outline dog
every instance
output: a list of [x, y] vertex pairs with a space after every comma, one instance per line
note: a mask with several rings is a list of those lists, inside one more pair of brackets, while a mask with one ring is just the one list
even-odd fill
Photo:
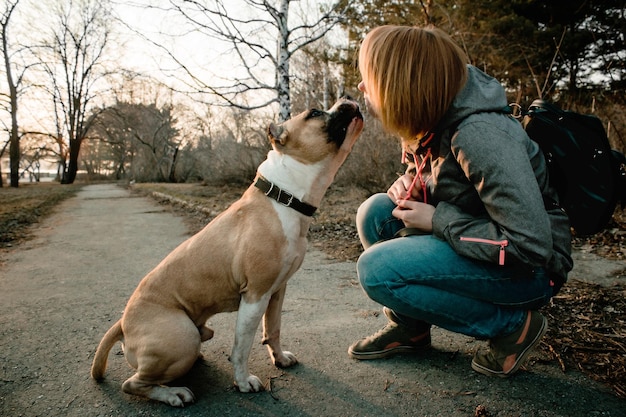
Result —
[[363, 117], [357, 103], [349, 97], [343, 97], [328, 111], [308, 110], [280, 124], [269, 123], [268, 135], [272, 148], [258, 168], [255, 180], [239, 199], [196, 234], [179, 245], [142, 279], [128, 301], [121, 318], [106, 332], [97, 348], [91, 369], [91, 376], [98, 381], [103, 379], [109, 352], [116, 342], [122, 341], [125, 359], [137, 372], [122, 384], [122, 391], [177, 406], [195, 401], [193, 393], [187, 387], [171, 387], [164, 385], [187, 373], [200, 356], [201, 343], [212, 338], [214, 333], [205, 323], [213, 314], [238, 310], [234, 343], [230, 359], [234, 369], [234, 383], [241, 392], [257, 392], [264, 389], [261, 379], [249, 373], [248, 360], [256, 331], [263, 316], [263, 340], [276, 367], [290, 367], [298, 362], [291, 352], [283, 350], [280, 343], [281, 313], [287, 281], [301, 266], [307, 247], [307, 235], [313, 214], [363, 129]]

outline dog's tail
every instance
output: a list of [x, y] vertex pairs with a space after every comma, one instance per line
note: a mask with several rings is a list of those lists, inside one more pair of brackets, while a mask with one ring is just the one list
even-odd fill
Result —
[[91, 369], [91, 377], [98, 381], [103, 380], [105, 370], [107, 365], [108, 355], [114, 344], [122, 339], [123, 335], [121, 324], [121, 318], [106, 332], [97, 348]]

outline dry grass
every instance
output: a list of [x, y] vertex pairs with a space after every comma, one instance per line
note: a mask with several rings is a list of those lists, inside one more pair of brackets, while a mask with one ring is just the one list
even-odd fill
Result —
[[28, 183], [16, 188], [0, 188], [0, 248], [10, 247], [29, 237], [29, 230], [28, 226], [39, 221], [44, 216], [48, 215], [62, 201], [75, 195], [81, 185], [61, 185], [57, 183]]

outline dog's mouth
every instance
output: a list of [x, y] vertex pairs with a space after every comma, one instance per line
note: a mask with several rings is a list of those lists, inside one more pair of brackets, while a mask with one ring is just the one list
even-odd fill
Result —
[[349, 96], [344, 96], [328, 111], [328, 118], [326, 128], [328, 135], [328, 143], [334, 143], [339, 147], [342, 145], [345, 139], [348, 127], [352, 121], [356, 118], [363, 120], [363, 116], [357, 102]]

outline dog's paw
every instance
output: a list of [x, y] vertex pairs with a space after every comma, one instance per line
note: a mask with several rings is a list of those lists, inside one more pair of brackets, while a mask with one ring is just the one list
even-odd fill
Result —
[[278, 354], [274, 355], [273, 362], [276, 367], [282, 368], [286, 368], [294, 365], [298, 363], [298, 361], [293, 353], [287, 351], [283, 351]]
[[178, 387], [158, 386], [154, 388], [148, 397], [165, 403], [175, 407], [184, 407], [185, 403], [193, 403], [195, 399], [193, 392], [189, 389], [185, 387]]
[[261, 381], [257, 376], [253, 375], [249, 375], [247, 378], [242, 381], [235, 381], [235, 384], [240, 392], [248, 393], [246, 392], [259, 392], [264, 390], [264, 387]]
[[185, 387], [170, 387], [170, 394], [174, 394], [170, 396], [170, 400], [169, 404], [173, 406], [184, 407], [184, 403], [191, 403], [195, 402], [195, 397], [192, 391]]

